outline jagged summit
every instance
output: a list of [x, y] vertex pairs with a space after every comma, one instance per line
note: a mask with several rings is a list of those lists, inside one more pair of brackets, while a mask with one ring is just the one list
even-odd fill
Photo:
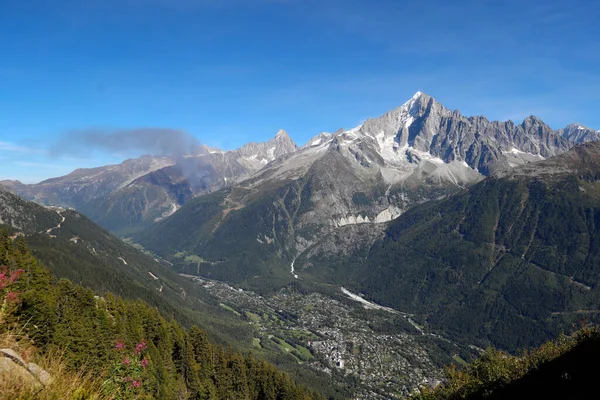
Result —
[[[489, 121], [485, 116], [465, 117], [458, 110], [451, 111], [428, 94], [419, 91], [400, 106], [376, 118], [370, 118], [360, 125], [350, 129], [336, 131], [332, 134], [321, 133], [311, 139], [296, 153], [292, 154], [285, 166], [279, 163], [273, 166], [289, 177], [299, 176], [315, 161], [332, 152], [346, 156], [363, 173], [369, 174], [379, 170], [388, 184], [395, 184], [417, 174], [462, 185], [501, 170], [551, 157], [567, 150], [575, 143], [587, 140], [597, 134], [590, 130], [585, 138], [569, 138], [552, 129], [539, 118], [532, 115], [526, 118], [518, 125], [510, 121], [505, 122]], [[274, 176], [281, 177], [277, 172]]]
[[521, 125], [526, 126], [530, 126], [539, 125], [544, 127], [548, 127], [548, 129], [551, 129], [545, 122], [538, 117], [534, 115], [529, 115], [523, 120]]
[[283, 129], [279, 129], [275, 137], [276, 139], [282, 137], [289, 137], [289, 135], [287, 131]]
[[600, 131], [597, 131], [582, 125], [578, 123], [573, 123], [568, 125], [564, 128], [559, 130], [558, 133], [564, 138], [568, 140], [573, 143], [580, 143], [598, 141], [600, 140]]
[[280, 148], [274, 152], [279, 155], [277, 157], [294, 151], [298, 149], [298, 147], [291, 137], [289, 135], [287, 131], [280, 129], [272, 140], [267, 143], [273, 142]]
[[569, 129], [584, 130], [590, 130], [592, 129], [585, 126], [584, 126], [577, 122], [575, 122], [568, 125], [567, 125], [565, 129]]
[[295, 151], [298, 147], [285, 130], [280, 129], [274, 138], [266, 142], [260, 143], [250, 142], [234, 152], [238, 152], [240, 156], [250, 162], [253, 161], [257, 161], [264, 165], [282, 156]]
[[336, 133], [322, 132], [315, 136], [310, 139], [302, 148], [304, 148], [322, 145], [324, 143], [328, 142], [332, 139], [334, 135], [339, 134], [344, 132], [343, 128], [340, 130], [336, 131]]
[[600, 132], [600, 130], [595, 130], [587, 126], [581, 124], [577, 122], [575, 122], [566, 126], [564, 129], [572, 130], [585, 131]]
[[426, 102], [433, 98], [432, 96], [428, 94], [421, 91], [417, 91], [411, 98], [411, 99], [404, 103], [405, 104], [415, 100], [423, 100]]

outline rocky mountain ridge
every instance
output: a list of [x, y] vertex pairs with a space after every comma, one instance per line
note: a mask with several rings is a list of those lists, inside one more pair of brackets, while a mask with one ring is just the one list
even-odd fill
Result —
[[573, 123], [562, 129], [558, 131], [561, 136], [573, 143], [580, 143], [591, 142], [600, 140], [600, 130], [594, 130], [590, 128], [583, 126], [577, 123]]
[[[329, 175], [327, 186], [334, 188], [318, 195], [312, 192], [313, 202], [327, 202], [326, 214], [309, 215], [306, 219], [327, 220], [334, 226], [389, 221], [411, 206], [469, 186], [491, 174], [529, 162], [542, 160], [562, 153], [577, 143], [594, 136], [568, 136], [575, 142], [570, 142], [561, 131], [554, 131], [539, 119], [531, 115], [518, 125], [512, 122], [489, 121], [484, 117], [464, 117], [457, 111], [450, 111], [430, 96], [418, 91], [408, 102], [378, 118], [369, 119], [359, 126], [349, 130], [339, 130], [334, 133], [320, 133], [297, 151], [266, 166], [239, 186], [253, 191], [298, 179], [319, 170], [318, 181]], [[366, 194], [376, 191], [375, 196]]]
[[2, 181], [0, 184], [27, 199], [33, 200], [41, 204], [77, 208], [104, 227], [114, 232], [123, 234], [138, 230], [170, 215], [191, 198], [221, 188], [250, 175], [270, 162], [298, 149], [285, 130], [280, 130], [274, 138], [264, 143], [249, 143], [236, 150], [226, 151], [201, 145], [200, 151], [185, 156], [167, 157], [143, 156], [139, 158], [127, 160], [120, 164], [87, 169], [78, 169], [65, 176], [46, 180], [37, 184], [27, 185], [17, 181]]
[[250, 143], [236, 150], [226, 151], [203, 146], [200, 152], [175, 159], [147, 156], [118, 165], [75, 171], [67, 176], [48, 180], [34, 185], [23, 185], [18, 182], [3, 182], [17, 193], [41, 203], [76, 207], [106, 228], [121, 235], [127, 235], [148, 227], [172, 214], [193, 198], [226, 187], [236, 187], [254, 192], [270, 187], [285, 185], [302, 177], [319, 181], [323, 190], [311, 192], [311, 202], [322, 205], [303, 217], [303, 225], [311, 224], [311, 219], [333, 226], [389, 221], [413, 205], [460, 190], [496, 172], [563, 153], [575, 144], [598, 139], [600, 133], [574, 124], [555, 131], [535, 116], [529, 116], [522, 123], [491, 121], [482, 116], [466, 117], [456, 110], [451, 111], [427, 94], [417, 92], [409, 101], [377, 118], [369, 119], [355, 128], [317, 135], [299, 148], [284, 130], [280, 130], [274, 138], [264, 143]]

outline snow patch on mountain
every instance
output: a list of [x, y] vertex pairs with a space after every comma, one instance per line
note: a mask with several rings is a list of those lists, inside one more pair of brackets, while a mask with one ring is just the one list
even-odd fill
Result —
[[410, 154], [412, 158], [413, 157], [417, 158], [419, 162], [420, 161], [426, 160], [438, 165], [446, 164], [441, 158], [437, 157], [431, 155], [431, 153], [418, 150], [412, 147], [408, 147], [407, 152], [407, 154]]
[[505, 156], [509, 166], [512, 168], [530, 162], [534, 162], [546, 159], [540, 155], [522, 151], [522, 150], [513, 147], [508, 150], [502, 150], [501, 153]]
[[332, 221], [332, 225], [336, 227], [340, 227], [348, 225], [352, 225], [374, 223], [383, 223], [388, 222], [396, 218], [401, 215], [402, 211], [398, 208], [394, 206], [390, 206], [376, 215], [373, 219], [366, 215], [351, 215], [337, 219]]
[[392, 206], [389, 207], [382, 211], [376, 216], [375, 221], [377, 223], [384, 223], [392, 220], [400, 216], [402, 212], [399, 208]]
[[349, 216], [340, 218], [339, 220], [333, 222], [334, 226], [339, 227], [349, 225], [354, 225], [358, 224], [369, 223], [371, 222], [368, 216], [364, 216], [364, 217], [360, 215], [356, 216], [351, 215]]
[[363, 124], [362, 124], [358, 126], [345, 131], [343, 133], [352, 135], [359, 131], [360, 131], [361, 127], [362, 129]]

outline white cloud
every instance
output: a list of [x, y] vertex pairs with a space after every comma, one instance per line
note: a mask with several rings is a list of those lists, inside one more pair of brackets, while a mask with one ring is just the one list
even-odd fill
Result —
[[34, 149], [22, 146], [12, 143], [8, 142], [0, 141], [0, 151], [9, 152], [30, 153], [35, 152], [39, 152], [39, 150]]
[[30, 162], [26, 161], [16, 161], [15, 164], [26, 167], [44, 168], [63, 169], [66, 167], [62, 165], [60, 165], [48, 163]]

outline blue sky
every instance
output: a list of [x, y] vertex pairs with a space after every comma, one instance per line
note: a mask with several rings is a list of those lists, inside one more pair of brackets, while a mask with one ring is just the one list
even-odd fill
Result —
[[67, 173], [75, 168], [117, 162], [140, 151], [73, 151], [56, 154], [50, 150], [69, 137], [68, 132], [90, 129], [164, 128], [186, 131], [205, 144], [231, 149], [250, 141], [262, 141], [274, 136], [281, 127], [300, 145], [319, 132], [352, 127], [403, 103], [418, 90], [431, 94], [449, 108], [494, 119], [519, 121], [533, 113], [557, 129], [575, 121], [600, 130], [600, 29], [600, 1], [504, 1], [281, 0], [0, 0], [0, 179], [9, 178], [30, 182]]

